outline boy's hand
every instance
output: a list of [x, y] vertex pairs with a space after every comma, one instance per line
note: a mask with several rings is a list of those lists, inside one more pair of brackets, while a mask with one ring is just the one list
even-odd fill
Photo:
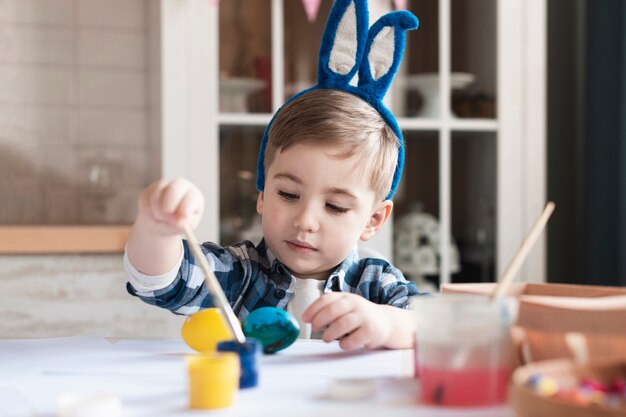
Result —
[[171, 181], [158, 180], [145, 189], [139, 198], [138, 207], [138, 221], [146, 225], [154, 231], [162, 235], [178, 235], [184, 232], [182, 226], [184, 221], [194, 229], [198, 224], [204, 211], [204, 198], [200, 190], [187, 179], [181, 178]]
[[316, 332], [328, 326], [322, 337], [326, 343], [337, 339], [342, 349], [352, 350], [364, 347], [374, 349], [385, 345], [390, 337], [391, 327], [385, 306], [377, 305], [362, 297], [352, 293], [332, 292], [323, 295], [306, 309], [302, 316], [303, 321], [312, 323], [312, 331]]

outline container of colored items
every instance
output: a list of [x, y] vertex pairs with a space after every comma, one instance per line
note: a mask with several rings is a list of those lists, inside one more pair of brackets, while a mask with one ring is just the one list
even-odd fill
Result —
[[215, 353], [192, 355], [186, 357], [189, 381], [189, 407], [192, 409], [220, 409], [229, 407], [233, 404], [239, 384], [240, 368], [240, 360], [237, 354], [229, 352]]
[[513, 381], [510, 398], [517, 417], [626, 417], [626, 357], [606, 360], [595, 360], [585, 364], [579, 364], [567, 359], [534, 362], [517, 368], [513, 375]]
[[[602, 360], [607, 357], [613, 357], [626, 354], [626, 287], [608, 287], [587, 285], [522, 283], [512, 283], [507, 294], [519, 299], [519, 313], [513, 329], [516, 335], [515, 342], [518, 347], [520, 364], [538, 361], [567, 358], [574, 358], [567, 341], [567, 335], [572, 332], [580, 333], [585, 336], [587, 353], [590, 360]], [[496, 286], [492, 283], [476, 283], [458, 284], [442, 284], [441, 292], [448, 293], [491, 294]]]
[[242, 344], [234, 340], [220, 342], [217, 347], [219, 352], [231, 352], [235, 353], [239, 356], [240, 364], [240, 371], [239, 388], [243, 389], [256, 387], [258, 383], [259, 365], [262, 347], [262, 345], [255, 339], [248, 338], [245, 343]]

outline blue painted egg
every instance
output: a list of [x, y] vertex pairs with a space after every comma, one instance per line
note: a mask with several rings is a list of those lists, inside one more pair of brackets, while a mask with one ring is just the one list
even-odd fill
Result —
[[261, 342], [264, 353], [269, 354], [277, 352], [289, 346], [299, 337], [300, 327], [297, 321], [292, 315], [285, 311], [275, 307], [262, 307], [251, 312], [245, 319], [243, 323], [243, 331], [246, 337], [250, 337], [256, 339]]

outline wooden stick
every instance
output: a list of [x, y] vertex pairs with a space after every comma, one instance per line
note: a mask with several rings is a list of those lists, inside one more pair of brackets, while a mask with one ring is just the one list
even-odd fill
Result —
[[194, 257], [205, 277], [205, 281], [209, 290], [213, 296], [213, 300], [216, 305], [222, 312], [226, 323], [235, 339], [240, 343], [245, 343], [245, 337], [238, 320], [233, 311], [217, 279], [211, 270], [192, 229], [185, 223], [183, 226], [187, 238], [190, 244], [189, 246]]
[[531, 229], [502, 275], [492, 294], [492, 299], [495, 300], [505, 294], [525, 259], [543, 230], [555, 208], [555, 203], [549, 201]]

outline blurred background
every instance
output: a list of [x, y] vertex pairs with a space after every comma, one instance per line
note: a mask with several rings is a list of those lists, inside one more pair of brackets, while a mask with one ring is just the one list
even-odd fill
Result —
[[[226, 244], [261, 238], [260, 223], [255, 211], [255, 176], [258, 145], [273, 112], [291, 95], [316, 83], [319, 44], [332, 0], [6, 0], [0, 3], [0, 312], [8, 319], [0, 328], [0, 338], [89, 333], [118, 336], [176, 336], [182, 319], [127, 296], [120, 257], [141, 189], [159, 177], [187, 176], [202, 188], [207, 198], [207, 214], [198, 231], [200, 238]], [[361, 253], [388, 258], [424, 289], [436, 291], [441, 282], [492, 282], [501, 273], [547, 199], [558, 205], [543, 238], [532, 253], [518, 279], [529, 282], [555, 282], [626, 286], [626, 3], [620, 0], [407, 0], [369, 0], [371, 19], [393, 10], [407, 8], [420, 18], [420, 28], [408, 34], [405, 58], [386, 100], [404, 132], [407, 151], [404, 175], [396, 197], [393, 220]]]

